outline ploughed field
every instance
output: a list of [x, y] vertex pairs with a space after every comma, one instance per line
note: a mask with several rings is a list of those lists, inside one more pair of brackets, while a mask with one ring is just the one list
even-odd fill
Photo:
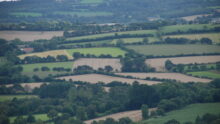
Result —
[[7, 40], [21, 39], [19, 40], [24, 41], [32, 41], [37, 40], [44, 39], [48, 40], [54, 37], [59, 37], [63, 36], [63, 31], [0, 31], [0, 38]]
[[158, 58], [150, 59], [146, 59], [145, 63], [150, 66], [156, 69], [156, 70], [161, 72], [166, 71], [165, 67], [165, 63], [168, 59], [169, 60], [174, 64], [191, 64], [198, 63], [196, 64], [209, 63], [213, 63], [220, 62], [220, 55], [217, 55], [213, 56], [195, 56], [183, 57], [179, 57], [163, 58]]
[[113, 81], [117, 81], [125, 83], [131, 84], [136, 81], [137, 81], [141, 84], [145, 84], [152, 85], [157, 84], [162, 82], [156, 81], [143, 80], [137, 79], [133, 79], [118, 77], [109, 76], [100, 74], [85, 74], [83, 75], [67, 76], [56, 78], [59, 79], [63, 79], [67, 81], [71, 80], [74, 81], [80, 81], [87, 82], [93, 84], [99, 83], [103, 83], [107, 84], [113, 82]]
[[120, 62], [120, 59], [108, 58], [83, 58], [79, 59], [75, 61], [74, 60], [73, 69], [74, 69], [80, 66], [86, 65], [91, 67], [96, 70], [98, 70], [100, 68], [104, 69], [106, 65], [107, 66], [111, 66], [112, 67], [114, 71], [121, 71], [121, 68], [122, 66]]
[[190, 82], [196, 82], [209, 83], [211, 80], [210, 79], [198, 78], [186, 75], [179, 73], [115, 73], [118, 75], [127, 76], [131, 76], [137, 78], [143, 79], [150, 78], [165, 79], [175, 80], [181, 82], [185, 83]]

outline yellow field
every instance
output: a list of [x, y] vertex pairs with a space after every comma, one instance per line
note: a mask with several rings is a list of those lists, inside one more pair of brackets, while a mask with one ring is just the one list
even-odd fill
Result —
[[168, 37], [173, 38], [185, 38], [193, 40], [198, 39], [196, 40], [200, 40], [202, 38], [207, 38], [211, 39], [214, 43], [220, 43], [220, 33], [205, 33], [203, 34], [190, 34], [176, 35], [167, 35], [162, 38], [166, 38]]

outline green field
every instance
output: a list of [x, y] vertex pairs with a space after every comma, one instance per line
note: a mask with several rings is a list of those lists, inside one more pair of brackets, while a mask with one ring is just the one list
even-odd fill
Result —
[[81, 0], [81, 3], [84, 4], [93, 4], [102, 3], [104, 1], [102, 0]]
[[169, 35], [162, 37], [165, 38], [169, 37], [172, 38], [185, 38], [193, 40], [199, 40], [203, 38], [207, 38], [211, 39], [214, 43], [220, 43], [220, 33], [203, 33], [201, 34], [190, 34], [176, 35]]
[[[48, 118], [47, 114], [35, 114], [32, 116], [34, 116], [36, 120], [46, 121], [50, 119]], [[17, 117], [10, 117], [9, 120], [10, 118], [10, 123], [13, 123], [16, 118]], [[24, 117], [23, 115], [23, 118], [27, 118], [26, 114]]]
[[110, 16], [114, 15], [110, 12], [99, 12], [85, 11], [76, 12], [64, 11], [59, 11], [54, 13], [55, 14], [61, 15], [72, 16], [87, 17], [104, 16]]
[[34, 17], [39, 17], [43, 15], [41, 13], [29, 12], [14, 12], [9, 14], [11, 14], [11, 15], [19, 17], [29, 17], [27, 16]]
[[60, 46], [70, 46], [75, 45], [73, 46], [78, 45], [82, 45], [91, 44], [97, 46], [104, 44], [111, 44], [112, 40], [105, 40], [101, 41], [96, 41], [88, 42], [74, 43], [60, 44]]
[[172, 56], [176, 55], [180, 55], [185, 54], [183, 55], [192, 54], [198, 54], [207, 53], [205, 54], [212, 53], [220, 53], [220, 46], [210, 45], [167, 45], [162, 44], [158, 45], [130, 45], [126, 47], [129, 49], [131, 49], [141, 54], [146, 55], [163, 56], [167, 56], [172, 55]]
[[163, 33], [169, 33], [179, 31], [185, 32], [191, 29], [196, 30], [204, 30], [213, 29], [213, 28], [218, 26], [219, 27], [220, 25], [219, 24], [213, 25], [215, 24], [189, 24], [185, 25], [177, 25], [165, 26], [160, 29], [160, 32]]
[[120, 48], [112, 47], [101, 47], [99, 48], [87, 48], [71, 49], [67, 50], [67, 52], [71, 55], [76, 52], [78, 52], [85, 55], [87, 54], [91, 54], [94, 55], [99, 56], [103, 54], [104, 55], [110, 55], [114, 57], [116, 57], [120, 55], [123, 56], [125, 55], [126, 51], [121, 50]]
[[34, 95], [0, 95], [0, 102], [9, 101], [15, 98], [19, 99], [32, 98], [38, 98], [38, 96]]
[[150, 34], [155, 35], [156, 34], [156, 30], [140, 30], [136, 31], [130, 31], [122, 32], [108, 33], [93, 35], [81, 36], [79, 37], [67, 38], [66, 41], [80, 40], [85, 39], [92, 39], [105, 37], [109, 36], [113, 36], [117, 33], [119, 35], [128, 34], [132, 35], [133, 34]]
[[187, 74], [189, 74], [193, 76], [204, 77], [211, 78], [215, 79], [220, 78], [220, 72], [218, 71], [198, 71], [196, 72], [187, 72]]
[[205, 103], [203, 104], [192, 104], [187, 106], [182, 109], [173, 111], [166, 113], [166, 115], [161, 117], [148, 119], [148, 120], [140, 122], [139, 124], [163, 124], [167, 121], [173, 119], [179, 120], [181, 124], [184, 124], [182, 123], [190, 121], [194, 122], [197, 116], [201, 116], [207, 113], [216, 114], [220, 114], [220, 103]]

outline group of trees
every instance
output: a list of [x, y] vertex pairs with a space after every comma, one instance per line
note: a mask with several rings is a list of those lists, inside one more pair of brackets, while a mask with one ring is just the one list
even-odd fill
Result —
[[192, 40], [184, 38], [168, 38], [170, 37], [164, 39], [164, 41], [165, 43], [170, 44], [197, 44], [198, 43], [203, 44], [207, 44], [211, 45], [212, 44], [212, 40], [208, 38], [202, 38], [199, 40]]
[[33, 56], [26, 56], [24, 59], [20, 60], [20, 63], [25, 64], [42, 63], [47, 62], [61, 62], [68, 61], [69, 60], [67, 56], [65, 55], [58, 55], [55, 57], [48, 55], [47, 57], [43, 57]]

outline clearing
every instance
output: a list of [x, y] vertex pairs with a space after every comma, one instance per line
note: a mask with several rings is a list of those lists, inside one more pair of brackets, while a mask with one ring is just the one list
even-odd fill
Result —
[[175, 73], [115, 73], [118, 75], [126, 76], [130, 76], [143, 79], [150, 78], [165, 79], [167, 79], [179, 81], [184, 83], [193, 82], [209, 83], [212, 80], [206, 79], [198, 78], [190, 76], [184, 75], [185, 74]]
[[135, 81], [137, 81], [141, 84], [146, 84], [151, 85], [160, 83], [162, 82], [154, 81], [143, 80], [137, 79], [132, 79], [126, 78], [116, 77], [110, 76], [99, 74], [85, 74], [83, 75], [67, 76], [56, 78], [59, 79], [63, 79], [68, 81], [70, 80], [75, 81], [79, 81], [88, 82], [94, 84], [101, 82], [106, 84], [110, 83], [114, 81], [117, 81], [126, 83], [131, 84]]

